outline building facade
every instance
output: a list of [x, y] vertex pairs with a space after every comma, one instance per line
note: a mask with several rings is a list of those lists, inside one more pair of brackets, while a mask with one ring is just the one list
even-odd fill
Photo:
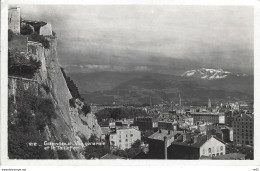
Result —
[[224, 113], [220, 113], [204, 112], [198, 112], [194, 113], [191, 113], [191, 115], [193, 118], [194, 124], [198, 124], [198, 123], [202, 122], [210, 124], [218, 123], [223, 124], [225, 124], [225, 115]]
[[136, 117], [134, 120], [134, 125], [138, 126], [140, 130], [153, 130], [153, 121], [152, 117]]
[[124, 150], [124, 149], [131, 148], [131, 145], [137, 140], [141, 140], [141, 132], [138, 130], [134, 128], [118, 128], [115, 133], [111, 133], [109, 138], [110, 140], [110, 147], [112, 148], [116, 148]]
[[226, 150], [225, 143], [219, 139], [213, 136], [209, 137], [205, 135], [193, 135], [183, 134], [181, 138], [181, 135], [177, 140], [173, 142], [168, 151], [169, 155], [169, 159], [199, 159], [203, 156], [213, 157], [216, 156], [224, 155], [226, 154]]
[[233, 120], [233, 138], [234, 142], [239, 143], [237, 144], [252, 145], [253, 147], [254, 143], [254, 118], [252, 114], [239, 114], [241, 115], [236, 115]]
[[164, 130], [172, 130], [176, 131], [178, 127], [178, 123], [177, 122], [169, 121], [158, 121], [158, 129], [161, 130], [159, 129]]

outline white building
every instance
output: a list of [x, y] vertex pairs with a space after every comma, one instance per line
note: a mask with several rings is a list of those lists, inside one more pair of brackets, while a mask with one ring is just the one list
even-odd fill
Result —
[[141, 132], [138, 130], [134, 128], [120, 128], [116, 130], [116, 133], [111, 133], [110, 136], [110, 147], [113, 148], [118, 148], [123, 150], [129, 148], [131, 148], [131, 145], [137, 140], [141, 140]]
[[215, 137], [212, 137], [206, 141], [200, 148], [200, 157], [203, 156], [207, 156], [212, 157], [217, 156], [224, 155], [226, 154], [226, 150], [225, 143]]

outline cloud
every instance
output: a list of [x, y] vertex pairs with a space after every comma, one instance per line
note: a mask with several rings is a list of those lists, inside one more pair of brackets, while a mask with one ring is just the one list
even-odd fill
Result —
[[[119, 60], [126, 64], [125, 60], [139, 55], [137, 54], [149, 52], [141, 57], [144, 58], [152, 54], [160, 54], [161, 58], [166, 57], [192, 60], [196, 59], [200, 62], [202, 66], [209, 63], [213, 64], [217, 62], [221, 65], [226, 65], [230, 63], [239, 63], [243, 64], [235, 67], [246, 68], [253, 68], [253, 49], [254, 37], [253, 33], [254, 13], [253, 7], [245, 6], [173, 6], [169, 5], [161, 6], [148, 6], [136, 5], [132, 6], [124, 5], [119, 6], [111, 5], [107, 6], [97, 5], [69, 5], [37, 6], [23, 5], [21, 7], [22, 17], [26, 19], [33, 19], [47, 21], [51, 23], [58, 37], [59, 45], [60, 63], [67, 64], [74, 62], [80, 64], [89, 62], [91, 57], [106, 61], [105, 65], [111, 65], [110, 60], [111, 56], [120, 56]], [[242, 50], [245, 52], [251, 51], [249, 56], [235, 52]], [[114, 70], [123, 70], [125, 69], [110, 66], [109, 69]], [[100, 71], [103, 66], [99, 66]]]
[[84, 65], [80, 65], [74, 64], [72, 65], [63, 65], [64, 68], [69, 72], [80, 72], [84, 73], [95, 72], [125, 72], [142, 71], [148, 71], [150, 70], [149, 67], [145, 66], [137, 66], [133, 67], [127, 66], [123, 67], [125, 66], [111, 65], [90, 65], [92, 64]]

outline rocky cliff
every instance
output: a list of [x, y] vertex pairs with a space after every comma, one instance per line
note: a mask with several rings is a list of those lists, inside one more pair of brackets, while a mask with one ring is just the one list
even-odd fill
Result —
[[[41, 61], [41, 66], [40, 68], [32, 79], [23, 78], [18, 76], [9, 76], [8, 86], [9, 88], [9, 102], [12, 98], [12, 106], [14, 106], [12, 110], [9, 109], [9, 115], [15, 117], [18, 109], [15, 106], [22, 100], [23, 94], [19, 92], [28, 91], [36, 96], [46, 99], [48, 99], [52, 102], [54, 109], [55, 117], [50, 119], [52, 121], [44, 126], [44, 131], [41, 133], [46, 141], [65, 142], [80, 146], [75, 150], [64, 150], [64, 152], [68, 158], [75, 159], [84, 159], [83, 148], [84, 147], [79, 145], [82, 144], [82, 139], [86, 140], [93, 134], [99, 137], [101, 136], [101, 129], [95, 117], [92, 113], [84, 113], [82, 109], [83, 103], [81, 100], [77, 99], [74, 101], [78, 104], [75, 106], [70, 106], [69, 100], [72, 99], [72, 95], [66, 83], [66, 81], [61, 71], [57, 55], [57, 38], [53, 36], [48, 36], [47, 38], [50, 44], [50, 48], [44, 48], [40, 43], [32, 42], [28, 42], [28, 53], [31, 53], [34, 59]], [[53, 158], [59, 158], [58, 153], [54, 151]], [[33, 116], [33, 108], [31, 111]], [[10, 123], [15, 125], [15, 122]]]

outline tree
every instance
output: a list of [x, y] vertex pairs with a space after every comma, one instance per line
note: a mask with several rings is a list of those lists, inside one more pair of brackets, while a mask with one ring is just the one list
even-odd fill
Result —
[[98, 137], [94, 134], [91, 134], [90, 138], [88, 139], [88, 143], [89, 142], [93, 143], [98, 141]]
[[83, 108], [82, 106], [82, 110], [84, 113], [86, 117], [86, 113], [87, 114], [91, 112], [91, 109], [89, 105], [84, 104]]
[[29, 35], [33, 33], [33, 30], [30, 25], [26, 24], [27, 25], [23, 25], [21, 28], [21, 34], [24, 35]]
[[32, 78], [37, 71], [41, 66], [41, 61], [36, 60], [38, 59], [32, 59], [34, 58], [30, 55], [32, 54], [25, 54], [20, 51], [16, 49], [9, 49], [8, 52], [8, 71], [9, 75], [16, 75], [25, 77], [30, 78]]
[[49, 48], [50, 46], [49, 42], [44, 36], [40, 35], [35, 32], [31, 34], [29, 38], [31, 40], [37, 42], [42, 43], [43, 47], [45, 48]]

